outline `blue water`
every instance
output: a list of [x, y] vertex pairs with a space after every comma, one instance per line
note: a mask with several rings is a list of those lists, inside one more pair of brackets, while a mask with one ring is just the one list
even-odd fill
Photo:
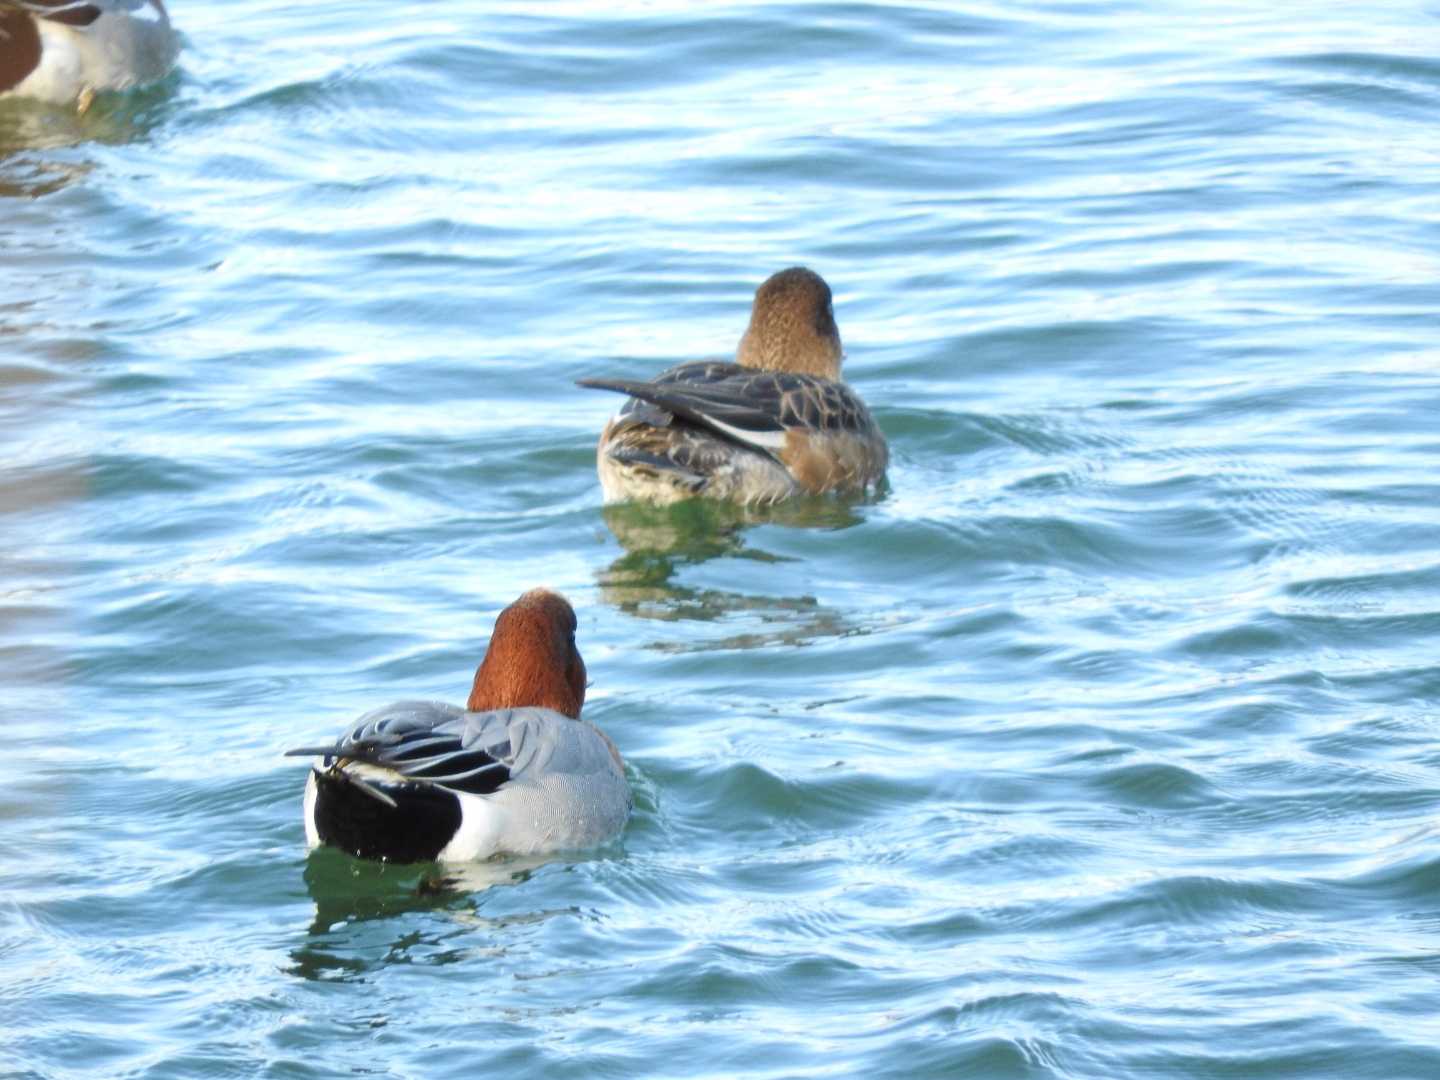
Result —
[[[0, 104], [0, 712], [8, 766], [0, 792], [0, 1075], [17, 1077], [936, 1076], [1043, 1078], [1440, 1077], [1440, 237], [1440, 8], [1433, 4], [813, 3], [290, 4], [173, 0], [187, 44], [173, 79], [85, 114]], [[303, 849], [300, 764], [281, 755], [399, 697], [463, 698], [498, 609], [541, 582], [573, 599], [592, 685], [586, 711], [625, 753], [638, 808], [623, 838], [583, 858], [477, 866], [447, 882], [431, 867], [382, 867]], [[758, 282], [793, 262], [817, 268], [834, 287], [849, 376], [891, 438], [890, 489], [869, 503], [802, 502], [767, 515], [601, 508], [593, 441], [615, 401], [571, 384], [733, 351]]]

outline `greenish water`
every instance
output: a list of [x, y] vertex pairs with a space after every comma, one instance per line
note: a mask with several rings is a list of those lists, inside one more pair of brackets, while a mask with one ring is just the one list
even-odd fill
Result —
[[[10, 768], [0, 789], [0, 1075], [20, 1077], [947, 1076], [1042, 1078], [1440, 1076], [1440, 421], [1439, 7], [1206, 5], [853, 3], [293, 5], [174, 0], [188, 45], [173, 81], [74, 116], [0, 105], [0, 700]], [[586, 710], [627, 756], [638, 809], [623, 838], [583, 859], [476, 867], [444, 887], [427, 868], [376, 867], [303, 847], [300, 766], [280, 755], [386, 700], [463, 697], [498, 608], [541, 582], [571, 596], [593, 685]], [[892, 440], [890, 490], [870, 504], [801, 503], [767, 516], [601, 509], [593, 440], [616, 401], [572, 387], [584, 375], [631, 375], [734, 349], [758, 281], [799, 261], [833, 285], [849, 373]]]

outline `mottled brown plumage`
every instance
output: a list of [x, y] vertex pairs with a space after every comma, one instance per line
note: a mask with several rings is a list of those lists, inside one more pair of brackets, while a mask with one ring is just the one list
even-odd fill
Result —
[[834, 316], [831, 290], [819, 275], [803, 267], [793, 267], [773, 275], [762, 284], [755, 294], [750, 321], [737, 350], [736, 360], [742, 366], [753, 369], [807, 374], [830, 380], [839, 380], [843, 352]]
[[11, 90], [25, 80], [38, 66], [41, 56], [41, 45], [39, 35], [32, 16], [25, 11], [14, 9], [0, 2], [0, 92]]
[[598, 450], [598, 467], [607, 502], [639, 499], [663, 503], [699, 495], [746, 503], [770, 503], [795, 494], [856, 493], [880, 484], [889, 458], [885, 439], [861, 399], [840, 380], [841, 346], [829, 288], [817, 273], [797, 266], [775, 274], [757, 290], [750, 321], [737, 351], [737, 362], [690, 362], [671, 368], [653, 380], [585, 379], [579, 385], [627, 394], [632, 398], [605, 427]]

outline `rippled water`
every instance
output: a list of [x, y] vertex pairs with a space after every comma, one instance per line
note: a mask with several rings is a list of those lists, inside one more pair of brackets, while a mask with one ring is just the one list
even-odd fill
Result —
[[[0, 680], [9, 769], [0, 794], [0, 1073], [19, 1077], [520, 1076], [1434, 1077], [1440, 1074], [1440, 421], [1439, 9], [1433, 4], [1210, 5], [858, 3], [245, 4], [174, 0], [188, 45], [172, 81], [86, 115], [0, 105]], [[387, 699], [463, 696], [498, 608], [541, 581], [574, 599], [593, 686], [587, 712], [626, 753], [638, 807], [624, 838], [589, 858], [476, 867], [456, 879], [303, 851], [300, 765], [279, 755]], [[890, 491], [870, 504], [803, 503], [751, 520], [708, 507], [601, 511], [593, 439], [615, 401], [571, 386], [585, 374], [635, 375], [733, 349], [760, 279], [798, 261], [831, 280], [852, 379], [892, 439]]]

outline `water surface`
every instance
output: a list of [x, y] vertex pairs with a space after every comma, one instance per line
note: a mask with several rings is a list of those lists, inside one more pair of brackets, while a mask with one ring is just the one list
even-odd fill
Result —
[[[834, 3], [287, 4], [175, 2], [188, 44], [173, 80], [88, 113], [0, 106], [0, 678], [11, 768], [0, 794], [0, 1072], [18, 1077], [640, 1076], [1429, 1077], [1440, 1075], [1440, 852], [1432, 820], [1440, 804], [1440, 416], [1437, 12], [1433, 5], [1241, 5]], [[627, 755], [638, 809], [622, 839], [582, 858], [470, 868], [457, 879], [303, 850], [300, 765], [280, 754], [389, 699], [464, 696], [497, 610], [539, 582], [571, 596], [593, 685], [586, 711]], [[593, 438], [615, 402], [571, 382], [731, 352], [760, 279], [800, 261], [832, 282], [851, 383], [870, 401], [893, 446], [889, 492], [869, 503], [802, 502], [771, 515], [601, 510]]]

